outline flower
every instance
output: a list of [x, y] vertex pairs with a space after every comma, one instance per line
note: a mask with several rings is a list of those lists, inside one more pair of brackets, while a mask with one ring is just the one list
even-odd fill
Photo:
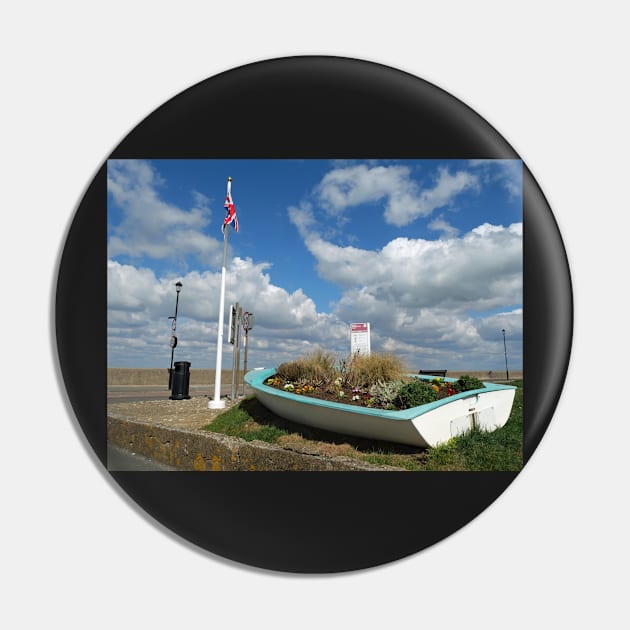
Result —
[[284, 385], [284, 389], [288, 391], [293, 391], [294, 389], [294, 388], [293, 384], [289, 383], [288, 383]]

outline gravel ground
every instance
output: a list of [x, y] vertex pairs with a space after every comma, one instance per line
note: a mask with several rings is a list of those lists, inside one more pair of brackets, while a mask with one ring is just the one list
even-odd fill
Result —
[[208, 408], [209, 396], [193, 396], [187, 400], [160, 400], [133, 402], [116, 402], [107, 404], [107, 416], [136, 421], [159, 426], [189, 430], [198, 430], [211, 422], [218, 415], [238, 403], [239, 399], [235, 401], [226, 400], [226, 405], [224, 409], [215, 410]]

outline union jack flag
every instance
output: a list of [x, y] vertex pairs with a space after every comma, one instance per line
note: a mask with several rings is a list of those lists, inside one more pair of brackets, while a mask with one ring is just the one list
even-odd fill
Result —
[[234, 203], [232, 199], [231, 192], [231, 182], [232, 180], [230, 176], [228, 179], [227, 188], [226, 200], [224, 206], [226, 209], [226, 216], [224, 220], [222, 227], [222, 233], [225, 229], [225, 227], [233, 222], [235, 231], [238, 232], [239, 228], [238, 220]]

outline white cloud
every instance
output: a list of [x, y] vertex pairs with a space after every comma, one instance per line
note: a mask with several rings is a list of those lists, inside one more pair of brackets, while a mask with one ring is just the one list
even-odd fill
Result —
[[221, 240], [206, 236], [203, 232], [212, 217], [207, 198], [197, 191], [191, 191], [192, 208], [184, 210], [162, 200], [158, 192], [164, 181], [148, 162], [134, 160], [109, 160], [108, 165], [107, 184], [108, 192], [122, 211], [123, 217], [120, 223], [114, 226], [108, 244], [108, 256], [113, 257], [124, 254], [133, 257], [147, 256], [154, 259], [177, 258], [194, 255], [203, 263], [218, 262], [222, 252]]
[[[440, 215], [428, 227], [442, 233], [439, 240], [396, 238], [377, 251], [333, 244], [326, 233], [318, 233], [313, 204], [305, 202], [289, 208], [289, 216], [316, 262], [317, 275], [341, 289], [341, 296], [330, 313], [319, 312], [314, 301], [300, 288], [290, 292], [274, 283], [271, 263], [236, 257], [229, 262], [225, 318], [230, 304], [238, 300], [243, 308], [255, 312], [256, 323], [249, 342], [249, 366], [273, 366], [320, 346], [342, 356], [349, 350], [349, 322], [371, 321], [373, 350], [396, 351], [412, 368], [479, 369], [500, 367], [503, 358], [502, 327], [508, 331], [510, 360], [522, 361], [519, 348], [522, 337], [522, 312], [514, 307], [522, 304], [522, 223], [504, 226], [485, 223], [462, 235]], [[215, 271], [190, 271], [178, 276], [111, 260], [108, 264], [108, 348], [110, 365], [167, 366], [170, 355], [170, 315], [174, 314], [176, 280], [184, 283], [179, 304], [177, 360], [190, 360], [194, 367], [214, 367], [221, 272]], [[110, 255], [148, 256], [156, 259], [194, 254], [203, 262], [221, 262], [222, 243], [203, 234], [211, 214], [206, 196], [191, 190], [191, 209], [184, 210], [160, 200], [159, 190], [165, 184], [147, 162], [126, 160], [109, 164], [108, 189], [123, 213], [121, 224], [113, 226], [109, 244]], [[327, 211], [340, 221], [345, 207], [382, 200], [385, 220], [403, 226], [419, 217], [450, 206], [457, 195], [478, 186], [479, 178], [465, 171], [440, 170], [424, 189], [412, 181], [408, 167], [396, 165], [341, 165], [324, 177], [316, 192]], [[224, 349], [224, 368], [232, 364], [228, 345]], [[491, 166], [475, 163], [480, 178]]]
[[452, 238], [457, 236], [460, 232], [460, 230], [452, 225], [444, 219], [443, 215], [441, 215], [435, 219], [428, 224], [428, 228], [434, 231], [442, 232], [442, 238]]
[[520, 304], [522, 287], [522, 241], [519, 225], [507, 227], [482, 225], [461, 237], [431, 241], [420, 239], [396, 238], [379, 251], [337, 246], [324, 240], [315, 233], [307, 234], [306, 246], [316, 259], [319, 276], [347, 290], [367, 287], [379, 299], [417, 308], [440, 305], [455, 308], [485, 310], [505, 304]]
[[[497, 365], [499, 348], [496, 334], [503, 327], [512, 331], [512, 339], [520, 343], [522, 324], [518, 324], [519, 312], [515, 311], [509, 315], [481, 317], [474, 315], [522, 304], [522, 224], [518, 223], [507, 226], [483, 224], [459, 237], [445, 225], [440, 225], [445, 235], [439, 240], [396, 238], [379, 250], [373, 251], [350, 246], [343, 247], [327, 241], [314, 231], [311, 212], [294, 208], [292, 219], [298, 226], [307, 247], [316, 260], [317, 273], [324, 279], [338, 286], [344, 291], [333, 312], [341, 322], [370, 321], [373, 336], [372, 347], [406, 353], [411, 362], [423, 357], [428, 361], [439, 352], [442, 361], [449, 359], [452, 364], [475, 369], [475, 365]], [[514, 360], [523, 361], [516, 344], [514, 350]]]
[[474, 169], [479, 172], [481, 178], [485, 181], [499, 181], [507, 191], [510, 198], [518, 198], [522, 193], [522, 162], [519, 160], [505, 160], [478, 159], [469, 161], [469, 165]]
[[[228, 305], [238, 300], [243, 308], [255, 313], [256, 323], [249, 340], [249, 367], [272, 366], [322, 346], [342, 357], [349, 349], [349, 322], [371, 321], [373, 349], [395, 352], [413, 368], [472, 369], [497, 369], [503, 362], [502, 327], [508, 331], [508, 350], [510, 361], [521, 362], [522, 311], [518, 309], [475, 318], [473, 309], [497, 309], [504, 305], [520, 303], [521, 279], [518, 227], [482, 226], [458, 239], [430, 242], [396, 238], [378, 253], [354, 248], [339, 248], [319, 240], [315, 251], [332, 259], [318, 261], [327, 273], [343, 272], [344, 291], [332, 314], [318, 312], [315, 304], [301, 289], [289, 292], [271, 282], [270, 265], [236, 257], [228, 266], [225, 323]], [[108, 261], [108, 327], [109, 365], [167, 366], [170, 358], [170, 315], [174, 315], [176, 280], [183, 282], [179, 305], [177, 360], [190, 360], [194, 367], [215, 367], [220, 272], [190, 272], [183, 276], [157, 277], [151, 270]], [[231, 366], [231, 346], [224, 346], [224, 368]]]
[[435, 209], [448, 206], [456, 196], [466, 190], [477, 188], [478, 182], [476, 176], [462, 170], [452, 174], [446, 169], [440, 169], [434, 181], [433, 187], [423, 189], [417, 194], [413, 194], [414, 190], [395, 193], [391, 196], [385, 212], [385, 218], [387, 222], [400, 227], [410, 223], [419, 217], [425, 217], [431, 214]]
[[[169, 316], [174, 314], [176, 292], [173, 284], [180, 279], [183, 285], [180, 295], [177, 329], [179, 342], [176, 352], [184, 360], [190, 360], [195, 367], [214, 367], [221, 273], [192, 271], [181, 277], [156, 277], [152, 271], [109, 260], [108, 265], [108, 350], [110, 365], [158, 365], [170, 358], [169, 342], [171, 333]], [[250, 366], [273, 365], [320, 346], [344, 353], [348, 327], [333, 315], [318, 312], [313, 301], [300, 289], [290, 293], [271, 282], [268, 263], [255, 263], [249, 259], [234, 258], [229, 265], [226, 292], [225, 323], [230, 304], [238, 301], [243, 309], [254, 312], [256, 323], [250, 339]], [[224, 358], [224, 366], [232, 364], [229, 351]]]
[[386, 200], [384, 218], [387, 223], [401, 227], [409, 224], [418, 218], [430, 215], [435, 209], [448, 206], [456, 196], [465, 191], [479, 187], [476, 175], [463, 171], [451, 172], [446, 168], [439, 169], [433, 180], [428, 186], [421, 188], [410, 176], [410, 169], [405, 166], [368, 166], [363, 164], [333, 170], [325, 175], [316, 190], [320, 203], [331, 214], [340, 214], [344, 209], [361, 204]]
[[312, 205], [307, 202], [303, 202], [297, 207], [289, 207], [288, 211], [289, 219], [297, 228], [302, 238], [306, 238], [309, 233], [311, 228], [315, 225], [315, 221], [312, 209]]
[[475, 325], [480, 336], [486, 340], [502, 340], [502, 329], [506, 329], [506, 341], [510, 343], [522, 341], [523, 333], [523, 311], [521, 307], [513, 310], [499, 313], [476, 320]]
[[373, 202], [407, 189], [414, 184], [409, 179], [409, 168], [402, 166], [376, 166], [371, 168], [366, 165], [360, 165], [334, 169], [325, 175], [317, 189], [320, 201], [325, 208], [333, 213], [338, 213], [346, 208], [368, 202]]

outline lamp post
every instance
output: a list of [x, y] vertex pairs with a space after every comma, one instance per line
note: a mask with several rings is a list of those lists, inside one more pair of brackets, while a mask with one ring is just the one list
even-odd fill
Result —
[[174, 356], [174, 350], [177, 345], [177, 338], [175, 334], [176, 330], [176, 322], [177, 318], [178, 308], [179, 295], [183, 285], [179, 280], [175, 285], [176, 291], [176, 300], [175, 315], [168, 318], [172, 320], [172, 333], [170, 342], [171, 350], [171, 358], [169, 372], [169, 384], [168, 388], [171, 390], [172, 384], [173, 362]]
[[505, 333], [505, 329], [502, 329], [503, 338], [504, 344], [505, 364], [506, 368], [506, 380], [509, 380], [509, 376], [507, 358], [506, 340]]

